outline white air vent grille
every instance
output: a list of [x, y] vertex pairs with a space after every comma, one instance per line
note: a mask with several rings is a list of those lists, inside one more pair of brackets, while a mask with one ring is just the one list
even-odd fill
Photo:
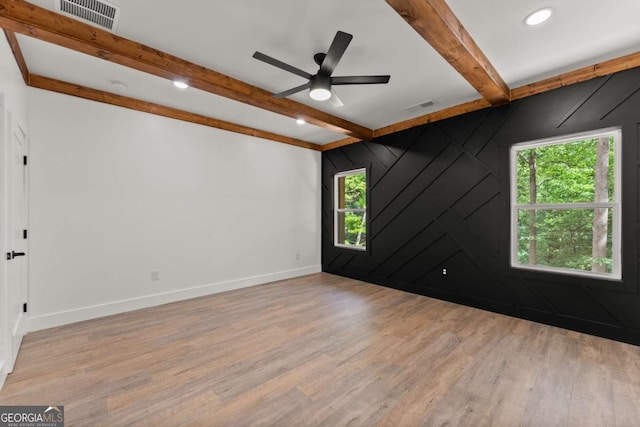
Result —
[[56, 10], [62, 13], [76, 18], [90, 24], [112, 31], [116, 31], [120, 10], [118, 6], [99, 0], [56, 0]]
[[421, 103], [407, 107], [406, 106], [405, 111], [412, 112], [416, 112], [431, 106], [435, 104], [432, 100], [428, 100]]

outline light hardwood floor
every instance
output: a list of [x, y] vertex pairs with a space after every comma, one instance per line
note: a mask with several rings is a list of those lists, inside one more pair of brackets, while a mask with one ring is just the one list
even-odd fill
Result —
[[525, 321], [327, 274], [319, 274], [127, 313], [29, 334], [26, 338], [15, 369], [0, 393], [0, 404], [65, 404], [66, 426], [352, 426], [611, 426], [640, 426], [640, 348], [634, 346]]

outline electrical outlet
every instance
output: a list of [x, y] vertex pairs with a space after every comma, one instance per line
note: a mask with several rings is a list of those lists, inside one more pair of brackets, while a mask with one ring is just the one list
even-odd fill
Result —
[[444, 268], [442, 270], [442, 275], [445, 276], [447, 275], [447, 270], [448, 269]]
[[301, 253], [297, 252], [295, 257], [296, 261], [299, 261], [300, 259], [300, 254]]
[[160, 272], [158, 271], [151, 271], [151, 281], [159, 281], [160, 279]]

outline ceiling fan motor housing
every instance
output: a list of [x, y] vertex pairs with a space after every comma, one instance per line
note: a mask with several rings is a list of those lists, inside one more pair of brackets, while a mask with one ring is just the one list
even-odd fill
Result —
[[316, 53], [313, 58], [314, 58], [314, 62], [319, 66], [321, 66], [326, 56], [326, 54], [324, 53]]

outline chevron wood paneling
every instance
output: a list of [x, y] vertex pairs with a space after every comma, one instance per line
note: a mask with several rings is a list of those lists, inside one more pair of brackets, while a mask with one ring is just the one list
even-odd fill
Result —
[[[638, 285], [640, 270], [640, 69], [632, 69], [526, 98], [501, 107], [489, 108], [442, 121], [428, 124], [358, 144], [323, 152], [323, 267], [324, 271], [396, 288], [624, 341], [640, 345], [640, 295]], [[520, 270], [509, 268], [509, 147], [514, 143], [602, 128], [622, 125], [623, 259], [623, 281], [610, 281]], [[368, 252], [364, 253], [335, 248], [332, 241], [332, 207], [333, 175], [337, 172], [364, 166], [369, 170]]]

